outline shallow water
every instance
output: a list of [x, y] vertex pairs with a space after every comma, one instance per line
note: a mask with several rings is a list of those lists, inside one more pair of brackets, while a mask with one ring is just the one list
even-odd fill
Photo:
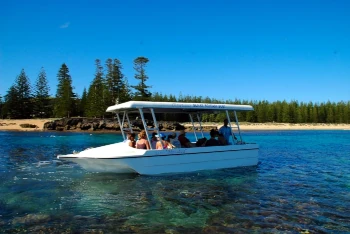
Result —
[[262, 131], [243, 133], [245, 142], [255, 142], [260, 145], [259, 162], [258, 167], [218, 170], [174, 175], [158, 176], [119, 175], [103, 173], [88, 173], [74, 164], [56, 159], [56, 155], [121, 141], [121, 136], [117, 134], [103, 134], [40, 132], [33, 133], [15, 132], [0, 132], [0, 231], [7, 233], [63, 233], [194, 233], [343, 233], [350, 233], [350, 131]]

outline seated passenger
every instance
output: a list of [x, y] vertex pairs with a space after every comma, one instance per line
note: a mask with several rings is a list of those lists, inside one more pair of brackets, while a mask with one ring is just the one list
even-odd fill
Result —
[[207, 138], [206, 137], [198, 139], [196, 143], [194, 144], [198, 147], [202, 147], [206, 145], [205, 144], [207, 140]]
[[181, 145], [181, 147], [185, 148], [189, 148], [193, 146], [192, 145], [189, 139], [185, 136], [186, 132], [183, 130], [182, 129], [179, 133], [178, 139]]
[[176, 132], [174, 132], [168, 136], [170, 142], [174, 147], [172, 148], [181, 148], [181, 144], [179, 140], [177, 139], [176, 138], [177, 135]]
[[158, 141], [156, 136], [157, 134], [158, 133], [154, 132], [153, 131], [151, 139], [151, 143], [152, 149], [156, 149], [156, 145]]
[[156, 144], [156, 149], [158, 150], [167, 149], [168, 145], [168, 143], [164, 140], [165, 136], [164, 135], [160, 133], [159, 135], [156, 135], [157, 140], [158, 140]]
[[223, 134], [219, 133], [218, 138], [218, 142], [219, 140], [220, 145], [228, 145], [226, 140]]
[[220, 144], [218, 140], [215, 138], [218, 136], [218, 132], [213, 129], [210, 132], [211, 139], [210, 137], [210, 139], [206, 141], [205, 146], [219, 146]]
[[128, 132], [126, 138], [123, 142], [124, 143], [125, 143], [129, 144], [130, 140], [131, 132]]
[[135, 133], [131, 133], [129, 139], [129, 146], [135, 148], [136, 148]]
[[136, 148], [139, 149], [145, 149], [149, 150], [150, 149], [150, 145], [147, 139], [146, 138], [146, 134], [145, 130], [142, 130], [139, 134], [139, 138], [137, 142], [136, 143]]

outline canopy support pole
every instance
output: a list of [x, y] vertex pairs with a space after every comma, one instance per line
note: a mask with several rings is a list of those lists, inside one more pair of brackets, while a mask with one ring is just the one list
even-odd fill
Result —
[[189, 116], [192, 124], [193, 130], [196, 140], [197, 143], [198, 140], [195, 128], [193, 120], [191, 113], [189, 113]]

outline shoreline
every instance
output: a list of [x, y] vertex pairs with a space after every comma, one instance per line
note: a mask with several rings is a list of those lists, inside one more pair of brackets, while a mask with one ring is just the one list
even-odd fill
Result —
[[[350, 124], [328, 124], [320, 123], [314, 124], [310, 123], [310, 124], [301, 123], [297, 124], [285, 123], [251, 123], [244, 122], [240, 123], [241, 132], [248, 131], [263, 131], [294, 130], [350, 130]], [[8, 131], [31, 132], [43, 132], [41, 131], [50, 132], [58, 132], [54, 130], [44, 130], [43, 127], [45, 123], [56, 119], [9, 119], [5, 119], [0, 121], [0, 131]], [[109, 130], [100, 130], [96, 131], [88, 130], [69, 130], [63, 132], [68, 132], [105, 133], [112, 133], [119, 132], [121, 131]], [[212, 128], [218, 128], [223, 125], [220, 123], [203, 123], [201, 127]], [[30, 128], [22, 128], [20, 125], [22, 124], [34, 125], [38, 127]], [[187, 128], [188, 128], [192, 128], [192, 124], [187, 122], [185, 123], [180, 123]], [[197, 127], [199, 125], [194, 125]], [[186, 131], [191, 131], [190, 129]]]

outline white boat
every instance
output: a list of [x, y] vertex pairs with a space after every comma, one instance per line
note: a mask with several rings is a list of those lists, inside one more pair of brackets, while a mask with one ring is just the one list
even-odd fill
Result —
[[[120, 126], [125, 126], [121, 130], [124, 140], [126, 139], [126, 131], [132, 132], [132, 128], [129, 115], [136, 115], [140, 116], [149, 141], [151, 132], [155, 132], [160, 133], [158, 124], [156, 118], [156, 113], [187, 113], [192, 123], [193, 131], [196, 141], [204, 136], [202, 129], [201, 118], [203, 113], [212, 113], [225, 112], [228, 120], [228, 125], [236, 134], [238, 140], [234, 140], [234, 133], [232, 133], [232, 145], [203, 147], [179, 148], [158, 150], [154, 149], [146, 150], [133, 148], [122, 142], [89, 149], [80, 152], [66, 155], [58, 155], [57, 159], [68, 160], [77, 163], [86, 170], [96, 172], [127, 173], [136, 173], [146, 175], [154, 175], [166, 173], [180, 173], [197, 171], [238, 167], [245, 166], [254, 166], [258, 164], [258, 154], [259, 146], [256, 144], [248, 144], [243, 141], [236, 112], [243, 111], [252, 111], [254, 107], [247, 105], [215, 104], [209, 103], [191, 103], [169, 102], [131, 101], [108, 107], [106, 112], [112, 112], [116, 114], [116, 118]], [[145, 114], [153, 118], [154, 127], [149, 127], [146, 123]], [[230, 117], [234, 119], [234, 124], [231, 125]], [[193, 117], [197, 117], [198, 121], [194, 122]]]

